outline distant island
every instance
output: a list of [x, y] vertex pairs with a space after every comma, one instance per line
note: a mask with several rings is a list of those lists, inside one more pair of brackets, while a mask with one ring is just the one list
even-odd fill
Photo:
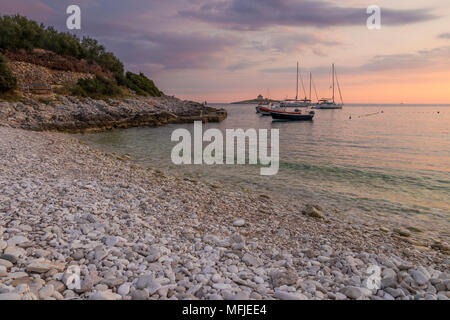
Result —
[[232, 102], [231, 104], [262, 104], [277, 103], [281, 101], [277, 100], [274, 100], [266, 98], [264, 98], [260, 93], [257, 98], [249, 100], [245, 100], [236, 102]]

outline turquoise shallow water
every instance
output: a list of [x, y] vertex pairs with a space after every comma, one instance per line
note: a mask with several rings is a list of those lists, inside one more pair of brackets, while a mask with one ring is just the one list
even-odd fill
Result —
[[280, 129], [280, 169], [276, 176], [261, 176], [257, 165], [218, 165], [214, 166], [198, 165], [176, 166], [171, 163], [170, 152], [175, 143], [170, 141], [170, 135], [174, 129], [182, 127], [192, 131], [193, 124], [173, 125], [156, 128], [135, 128], [103, 133], [79, 135], [80, 139], [105, 151], [131, 155], [139, 163], [176, 173], [193, 176], [209, 182], [226, 184], [239, 188], [303, 197], [308, 197], [342, 210], [356, 209], [366, 213], [396, 216], [411, 220], [430, 221], [439, 225], [445, 233], [450, 223], [450, 106], [357, 106], [346, 106], [341, 110], [317, 110], [314, 122], [272, 122], [271, 117], [260, 117], [255, 112], [254, 105], [215, 105], [228, 109], [229, 117], [221, 123], [204, 124], [204, 131], [208, 128], [218, 128], [223, 131], [229, 128]]

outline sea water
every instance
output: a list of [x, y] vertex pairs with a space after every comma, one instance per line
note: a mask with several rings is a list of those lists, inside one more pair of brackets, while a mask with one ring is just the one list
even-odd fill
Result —
[[317, 110], [314, 120], [310, 122], [273, 122], [271, 117], [262, 117], [255, 113], [255, 105], [238, 105], [219, 104], [210, 106], [224, 108], [228, 111], [228, 118], [220, 123], [206, 123], [203, 129], [218, 128], [224, 132], [228, 129], [279, 129], [279, 142], [280, 166], [277, 176], [260, 176], [258, 165], [187, 165], [177, 166], [171, 163], [171, 151], [176, 142], [171, 142], [171, 133], [178, 128], [193, 130], [193, 124], [168, 125], [161, 127], [122, 129], [109, 132], [78, 135], [80, 139], [97, 148], [118, 154], [128, 154], [139, 164], [167, 171], [174, 174], [189, 176], [205, 182], [224, 185], [246, 191], [270, 194], [272, 199], [286, 195], [310, 202], [317, 202], [344, 212], [382, 218], [387, 222], [393, 221], [401, 225], [419, 225], [442, 238], [449, 238], [450, 214], [450, 106], [438, 105], [349, 105], [340, 110]]

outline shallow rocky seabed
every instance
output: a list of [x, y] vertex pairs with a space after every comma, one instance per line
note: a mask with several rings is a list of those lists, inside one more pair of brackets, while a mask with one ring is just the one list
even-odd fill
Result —
[[[269, 196], [236, 191], [221, 186], [204, 184], [193, 179], [168, 176], [157, 170], [139, 167], [126, 159], [95, 150], [62, 133], [35, 132], [0, 126], [0, 299], [230, 299], [409, 299], [450, 299], [450, 278], [448, 248], [446, 243], [422, 246], [409, 242], [406, 236], [373, 223], [355, 220], [316, 204], [312, 206], [298, 199], [274, 199]], [[381, 289], [368, 290], [366, 284], [369, 276], [367, 268], [378, 265], [381, 269]], [[65, 285], [71, 274], [67, 271], [70, 265], [80, 266], [81, 286], [70, 291]]]

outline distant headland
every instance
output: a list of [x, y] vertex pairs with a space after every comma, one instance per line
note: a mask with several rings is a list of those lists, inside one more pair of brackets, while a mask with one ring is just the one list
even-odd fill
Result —
[[278, 100], [273, 100], [268, 98], [264, 98], [260, 93], [257, 98], [249, 100], [245, 100], [236, 102], [232, 102], [231, 104], [269, 104], [270, 102], [274, 103], [281, 102]]

